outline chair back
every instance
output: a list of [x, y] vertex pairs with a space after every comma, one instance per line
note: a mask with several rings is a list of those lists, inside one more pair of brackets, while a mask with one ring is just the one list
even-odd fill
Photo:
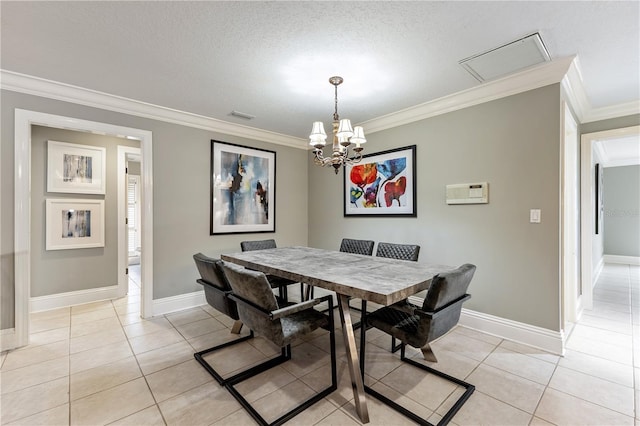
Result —
[[430, 320], [428, 328], [428, 336], [427, 341], [431, 341], [443, 335], [457, 324], [461, 314], [462, 304], [472, 296], [466, 293], [476, 269], [475, 265], [469, 264], [465, 264], [450, 272], [439, 274], [433, 278], [423, 304], [422, 311], [426, 312], [430, 314]]
[[279, 308], [276, 298], [264, 273], [257, 271], [253, 271], [231, 263], [222, 261], [222, 268], [232, 289], [233, 294], [257, 307], [265, 313], [261, 314], [255, 310], [248, 307], [241, 303], [237, 304], [238, 313], [241, 321], [257, 334], [275, 342], [280, 342], [283, 338], [283, 333], [280, 319], [271, 321], [264, 315]]
[[221, 259], [215, 259], [207, 256], [201, 253], [196, 253], [193, 257], [201, 277], [197, 282], [203, 285], [206, 299], [210, 306], [235, 320], [239, 319], [236, 303], [229, 299], [228, 295], [231, 291], [231, 287], [227, 280], [221, 267], [222, 263]]
[[341, 243], [339, 251], [342, 252], [357, 254], [366, 255], [372, 255], [374, 247], [375, 242], [370, 240], [366, 240], [352, 239], [344, 238]]
[[420, 246], [418, 245], [399, 244], [380, 242], [377, 249], [376, 254], [377, 257], [381, 257], [397, 259], [402, 260], [417, 261], [419, 256]]
[[268, 239], [266, 240], [242, 241], [240, 244], [242, 251], [250, 251], [267, 249], [276, 248], [276, 243], [274, 239]]

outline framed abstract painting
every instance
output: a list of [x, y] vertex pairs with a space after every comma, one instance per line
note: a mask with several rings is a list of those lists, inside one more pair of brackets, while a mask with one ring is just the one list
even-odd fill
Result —
[[46, 199], [46, 250], [56, 250], [105, 247], [104, 200], [80, 199], [65, 199]]
[[210, 235], [221, 234], [275, 232], [275, 187], [276, 153], [271, 151], [211, 140]]
[[344, 170], [344, 216], [403, 216], [416, 217], [416, 145], [365, 155], [360, 163], [353, 165], [347, 165]]
[[49, 140], [47, 144], [47, 192], [95, 194], [105, 194], [106, 178], [106, 148], [102, 147], [60, 142]]

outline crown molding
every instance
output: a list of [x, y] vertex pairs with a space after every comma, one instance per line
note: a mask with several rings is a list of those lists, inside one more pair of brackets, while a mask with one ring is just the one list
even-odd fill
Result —
[[604, 149], [601, 143], [593, 143], [593, 148], [595, 152], [595, 157], [599, 160], [598, 162], [602, 164], [603, 168], [608, 159], [608, 156], [604, 150]]
[[585, 91], [579, 65], [579, 61], [576, 56], [569, 66], [565, 75], [561, 79], [561, 84], [568, 101], [577, 117], [577, 121], [581, 123], [584, 122], [584, 117], [588, 114], [591, 109], [590, 103]]
[[640, 114], [640, 100], [633, 101], [626, 103], [597, 108], [592, 108], [584, 88], [578, 57], [574, 58], [561, 82], [569, 101], [578, 117], [579, 123], [585, 123], [638, 114]]
[[28, 75], [0, 69], [0, 88], [6, 90], [68, 102], [112, 111], [211, 131], [301, 149], [307, 149], [308, 144], [304, 139], [228, 122], [204, 116], [168, 108], [123, 97]]
[[[368, 134], [396, 127], [542, 87], [552, 84], [560, 83], [580, 123], [590, 122], [631, 115], [640, 114], [640, 101], [593, 109], [585, 92], [577, 55], [557, 59], [524, 70], [518, 73], [485, 83], [466, 90], [359, 123], [365, 128]], [[7, 90], [54, 99], [127, 114], [221, 133], [306, 150], [311, 149], [305, 139], [268, 131], [156, 105], [80, 87], [5, 70], [0, 70], [0, 88]]]
[[368, 134], [399, 126], [487, 102], [560, 82], [573, 62], [574, 57], [566, 57], [532, 67], [515, 74], [485, 83], [469, 89], [408, 108], [358, 124], [364, 126]]
[[640, 100], [636, 101], [632, 101], [627, 103], [609, 106], [590, 110], [584, 118], [582, 122], [585, 123], [632, 115], [640, 115]]

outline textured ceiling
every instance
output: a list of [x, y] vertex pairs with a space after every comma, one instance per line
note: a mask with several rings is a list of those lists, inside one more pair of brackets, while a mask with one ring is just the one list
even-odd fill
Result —
[[[327, 81], [331, 75], [342, 75], [345, 81], [339, 90], [339, 114], [358, 123], [479, 85], [457, 62], [461, 60], [539, 31], [552, 58], [578, 55], [587, 97], [594, 108], [640, 100], [640, 2], [580, 2], [290, 2], [57, 2], [1, 1], [1, 68], [18, 72], [305, 139], [314, 120], [330, 122], [333, 109], [333, 88]], [[228, 115], [234, 109], [257, 117], [250, 121]]]

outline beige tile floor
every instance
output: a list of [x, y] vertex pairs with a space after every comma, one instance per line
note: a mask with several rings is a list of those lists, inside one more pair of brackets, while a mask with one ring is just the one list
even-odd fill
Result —
[[[109, 424], [132, 425], [250, 425], [254, 422], [224, 388], [220, 387], [193, 358], [193, 353], [230, 338], [228, 320], [206, 305], [144, 321], [139, 318], [140, 289], [132, 274], [131, 292], [126, 298], [31, 314], [31, 345], [1, 355], [1, 424], [34, 425], [90, 425]], [[594, 309], [585, 313], [570, 334], [564, 358], [460, 326], [433, 345], [440, 359], [437, 368], [475, 384], [476, 391], [451, 423], [458, 425], [640, 425], [640, 266], [606, 265], [595, 289]], [[318, 331], [294, 346], [292, 360], [240, 385], [241, 392], [269, 419], [328, 382], [328, 332]], [[366, 382], [380, 391], [393, 396], [436, 423], [461, 391], [448, 383], [399, 362], [397, 354], [389, 354], [389, 337], [373, 330], [368, 333]], [[339, 362], [339, 390], [288, 422], [297, 425], [358, 425], [346, 363]], [[277, 353], [277, 349], [258, 338], [207, 357], [225, 375]], [[370, 398], [368, 402], [372, 425], [400, 425], [412, 422]], [[338, 359], [344, 359], [342, 336], [338, 335]]]

